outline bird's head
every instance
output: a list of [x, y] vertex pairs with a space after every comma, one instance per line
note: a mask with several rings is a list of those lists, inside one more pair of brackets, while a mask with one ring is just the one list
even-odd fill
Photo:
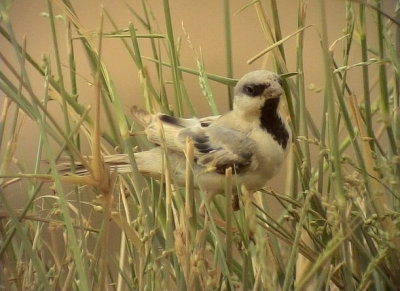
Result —
[[263, 106], [266, 100], [269, 99], [279, 98], [283, 94], [283, 90], [281, 84], [281, 80], [279, 76], [275, 73], [265, 70], [258, 70], [250, 72], [245, 75], [240, 79], [235, 87], [234, 107], [242, 111], [250, 113], [260, 110]]

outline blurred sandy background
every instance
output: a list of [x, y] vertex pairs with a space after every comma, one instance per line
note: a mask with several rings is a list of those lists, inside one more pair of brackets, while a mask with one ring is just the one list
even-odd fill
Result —
[[[170, 0], [175, 38], [182, 38], [180, 58], [182, 66], [196, 69], [196, 55], [186, 39], [188, 35], [196, 50], [201, 49], [207, 72], [220, 75], [226, 75], [223, 13], [223, 1], [218, 1]], [[273, 69], [272, 55], [270, 54], [251, 65], [245, 64], [249, 59], [266, 47], [266, 42], [262, 34], [255, 10], [251, 7], [239, 13], [234, 14], [247, 4], [248, 0], [231, 1], [232, 38], [234, 62], [234, 77], [239, 78], [246, 72], [261, 68]], [[49, 19], [42, 14], [47, 11], [46, 1], [38, 0], [17, 0], [12, 2], [9, 11], [14, 31], [21, 44], [26, 37], [26, 49], [39, 64], [43, 55], [49, 55], [52, 65], [52, 71], [56, 73]], [[103, 40], [102, 59], [106, 66], [128, 113], [133, 104], [142, 104], [141, 91], [139, 84], [136, 66], [119, 39], [114, 38]], [[130, 21], [134, 23], [138, 34], [147, 33], [143, 27], [121, 1], [76, 0], [71, 2], [77, 13], [82, 24], [88, 32], [98, 32], [102, 4], [120, 28], [127, 28]], [[307, 86], [323, 89], [323, 70], [319, 38], [319, 11], [317, 1], [311, 0], [307, 10], [307, 24], [313, 25], [305, 30], [304, 49], [304, 74]], [[86, 104], [91, 103], [95, 95], [95, 89], [90, 84], [93, 80], [81, 43], [77, 39], [75, 43], [79, 88], [79, 100]], [[22, 129], [21, 138], [18, 142], [17, 156], [20, 162], [26, 166], [28, 173], [31, 168], [38, 138], [37, 128], [32, 121], [25, 119]], [[331, 43], [342, 36], [345, 25], [345, 2], [341, 0], [326, 1], [328, 17], [329, 39]], [[297, 1], [289, 0], [280, 0], [278, 4], [283, 36], [287, 36], [297, 30]], [[187, 88], [200, 116], [211, 113], [206, 101], [198, 84], [198, 77], [184, 73]], [[307, 90], [307, 105], [318, 124], [322, 117], [320, 113], [323, 95], [322, 90]], [[226, 87], [211, 81], [212, 88], [221, 113], [225, 112], [228, 107]], [[68, 64], [65, 36], [65, 22], [61, 19], [56, 21], [62, 62], [66, 68]], [[284, 43], [289, 71], [296, 71], [296, 37]], [[162, 1], [149, 1], [160, 28], [160, 33], [166, 34]], [[360, 69], [356, 68], [349, 72], [349, 81], [354, 92], [358, 95], [362, 92], [358, 81], [362, 75]], [[34, 90], [39, 97], [43, 95], [43, 78], [30, 69]], [[16, 64], [16, 59], [10, 44], [1, 38], [0, 42], [1, 50], [9, 61]], [[278, 191], [284, 191], [285, 169], [281, 169], [280, 174], [268, 184]], [[370, 16], [367, 28], [370, 46], [377, 47], [371, 41], [377, 33]], [[140, 41], [142, 55], [151, 56], [149, 41], [144, 39]], [[339, 61], [341, 56], [342, 42], [338, 41], [334, 47], [334, 52]], [[385, 9], [389, 14], [393, 14], [395, 1], [388, 0]], [[138, 11], [142, 11], [141, 2], [136, 0], [127, 2]], [[104, 24], [104, 32], [114, 31], [106, 18]], [[360, 62], [359, 55], [355, 54], [350, 63]], [[263, 4], [268, 15], [269, 2], [264, 0]], [[150, 62], [145, 64], [151, 72], [154, 65]], [[55, 14], [61, 13], [58, 7], [54, 5]], [[172, 87], [170, 86], [169, 97], [172, 103]], [[356, 44], [352, 51], [358, 53]], [[69, 79], [66, 71], [64, 78]], [[4, 94], [0, 93], [0, 98], [4, 98]], [[58, 114], [55, 105], [54, 114]], [[67, 81], [66, 88], [70, 86]]]

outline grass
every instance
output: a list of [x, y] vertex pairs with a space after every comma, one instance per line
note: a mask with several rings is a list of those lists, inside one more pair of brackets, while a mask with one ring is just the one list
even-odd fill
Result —
[[[234, 60], [232, 54], [232, 34], [230, 2], [224, 1], [222, 14], [225, 36], [221, 43], [226, 52], [226, 77], [206, 72], [202, 54], [187, 40], [197, 56], [197, 69], [181, 66], [179, 43], [176, 39], [169, 0], [162, 0], [165, 22], [155, 19], [150, 4], [143, 0], [140, 8], [126, 3], [133, 20], [125, 29], [118, 26], [113, 15], [103, 8], [96, 34], [87, 32], [69, 1], [46, 0], [54, 58], [34, 59], [27, 48], [25, 40], [17, 41], [9, 14], [10, 1], [0, 1], [0, 31], [2, 43], [13, 49], [15, 61], [0, 52], [2, 65], [0, 73], [1, 106], [0, 125], [0, 228], [1, 290], [8, 290], [351, 290], [400, 290], [400, 136], [399, 93], [400, 67], [397, 38], [399, 33], [398, 8], [391, 14], [383, 11], [384, 1], [336, 1], [345, 7], [345, 27], [339, 40], [330, 41], [327, 9], [323, 0], [317, 2], [319, 21], [310, 27], [306, 21], [308, 10], [305, 1], [297, 0], [297, 29], [287, 36], [283, 35], [285, 21], [277, 1], [251, 1], [237, 13], [254, 9], [267, 47], [254, 56], [249, 56], [249, 63], [268, 56], [272, 57], [276, 71], [284, 76], [285, 103], [294, 137], [289, 157], [285, 193], [280, 193], [272, 189], [261, 190], [252, 197], [243, 190], [240, 196], [241, 210], [232, 212], [231, 172], [226, 174], [226, 194], [208, 202], [204, 193], [194, 190], [191, 168], [193, 147], [187, 142], [187, 183], [183, 190], [171, 183], [167, 154], [165, 158], [165, 176], [161, 182], [142, 176], [138, 171], [133, 154], [134, 148], [145, 149], [151, 147], [142, 136], [133, 133], [138, 131], [124, 108], [102, 57], [105, 38], [122, 43], [137, 68], [143, 102], [149, 111], [160, 110], [180, 116], [196, 113], [183, 79], [186, 74], [197, 75], [203, 92], [212, 112], [219, 112], [211, 90], [211, 81], [227, 85], [227, 96], [232, 96]], [[318, 47], [323, 59], [319, 70], [324, 76], [319, 116], [308, 112], [304, 37], [312, 29], [319, 37]], [[78, 44], [82, 45], [93, 77], [93, 106], [84, 105], [79, 96], [77, 52]], [[22, 121], [31, 120], [40, 136], [31, 146], [34, 164], [29, 170], [17, 161]], [[131, 173], [118, 175], [103, 165], [102, 155], [111, 153], [126, 153], [131, 163]], [[75, 162], [83, 163], [90, 173], [85, 176], [61, 176], [56, 167], [66, 156], [73, 171]], [[65, 32], [68, 51], [66, 60], [59, 54], [60, 38], [55, 26], [56, 11], [65, 17]], [[296, 39], [295, 71], [289, 69], [285, 46], [290, 39]], [[32, 89], [33, 74], [40, 74], [43, 85], [42, 90]], [[18, 195], [25, 198], [17, 208], [10, 194], [20, 188]], [[363, 91], [358, 99], [353, 91], [355, 74]], [[279, 214], [269, 208], [273, 199], [282, 206]], [[149, 42], [151, 50], [143, 54], [142, 41]], [[84, 144], [89, 144], [91, 160], [86, 159]], [[54, 102], [58, 105], [61, 119], [52, 110]], [[105, 21], [113, 27], [112, 33], [103, 29]], [[172, 79], [172, 92], [166, 88], [168, 78]], [[367, 23], [373, 23], [375, 31], [367, 30]], [[359, 61], [351, 64], [354, 53]], [[156, 74], [149, 73], [149, 67], [154, 67]], [[341, 44], [341, 54], [334, 49]]]

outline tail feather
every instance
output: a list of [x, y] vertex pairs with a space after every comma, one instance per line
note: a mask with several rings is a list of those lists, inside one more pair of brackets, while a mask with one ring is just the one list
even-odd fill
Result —
[[133, 106], [131, 111], [135, 119], [140, 125], [144, 127], [148, 140], [153, 143], [160, 145], [165, 145], [165, 147], [171, 150], [176, 151], [181, 151], [184, 149], [184, 145], [178, 139], [178, 134], [184, 125], [190, 124], [199, 123], [198, 121], [192, 121], [173, 117], [167, 115], [151, 114], [137, 106]]
[[133, 106], [131, 109], [131, 112], [134, 117], [141, 126], [146, 127], [154, 121], [155, 115], [152, 114], [141, 108], [137, 106]]
[[[144, 175], [158, 179], [160, 179], [164, 171], [163, 168], [163, 153], [161, 147], [156, 147], [148, 151], [139, 152], [134, 154], [135, 160], [140, 173]], [[107, 155], [103, 156], [104, 162], [110, 170], [110, 172], [115, 171], [120, 174], [124, 174], [131, 173], [132, 170], [128, 155], [124, 154], [116, 154], [114, 155]], [[61, 174], [66, 175], [70, 174], [71, 170], [70, 163], [65, 162], [58, 164], [58, 169]], [[82, 164], [77, 162], [75, 165], [75, 169], [74, 174], [82, 176], [87, 174], [88, 176], [89, 172]]]

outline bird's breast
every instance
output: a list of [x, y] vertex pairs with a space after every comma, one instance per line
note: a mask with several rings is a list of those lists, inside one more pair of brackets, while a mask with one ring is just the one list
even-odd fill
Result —
[[268, 179], [272, 178], [276, 173], [279, 168], [285, 159], [286, 151], [267, 131], [261, 128], [256, 128], [251, 131], [250, 136], [256, 143], [256, 152], [253, 158], [253, 164], [257, 167], [255, 167], [254, 171]]

